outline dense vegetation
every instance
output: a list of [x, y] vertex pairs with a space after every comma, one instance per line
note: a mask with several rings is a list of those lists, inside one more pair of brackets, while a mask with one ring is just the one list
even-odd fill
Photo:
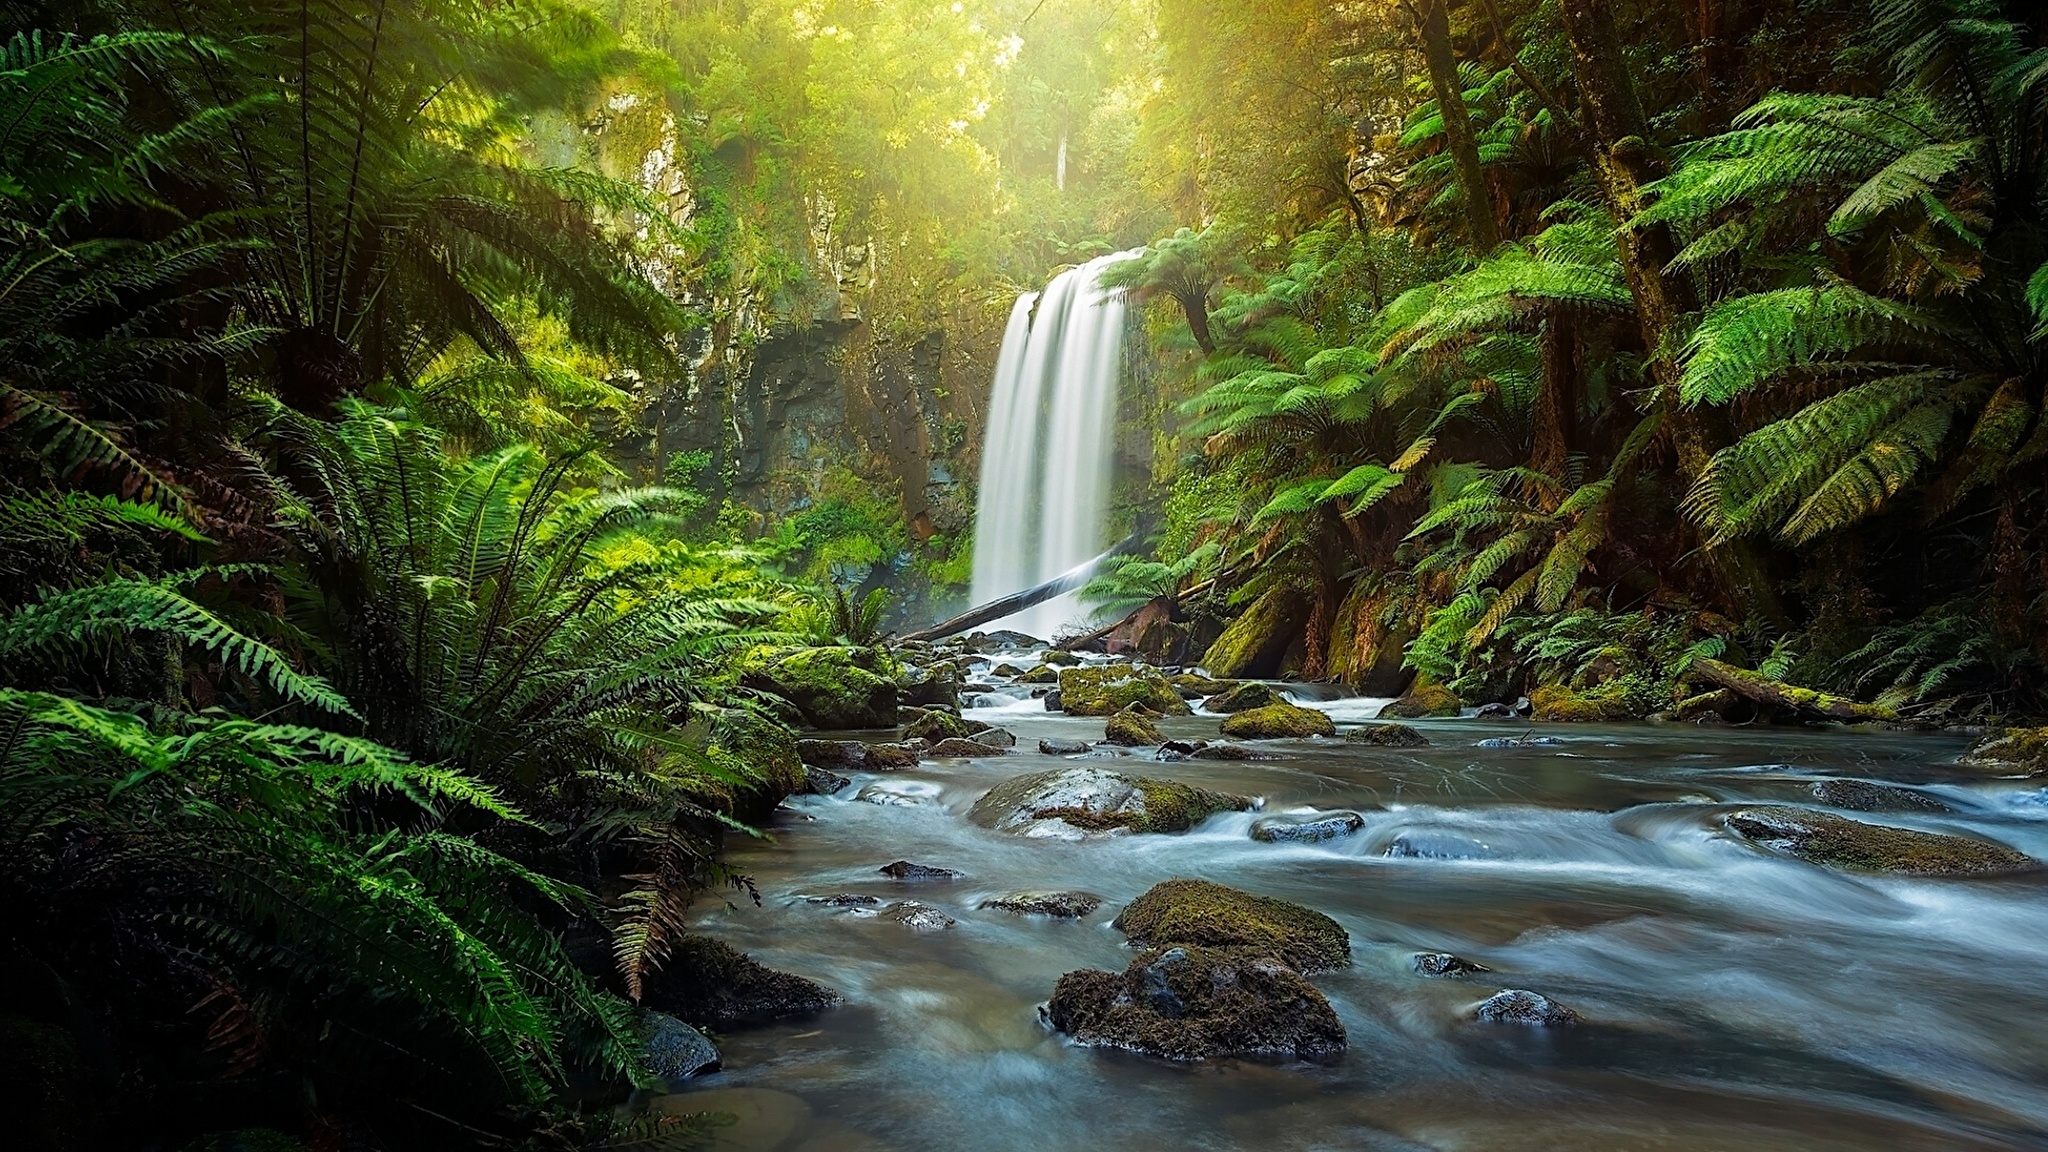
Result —
[[[2048, 28], [2031, 6], [1987, 0], [1492, 0], [1368, 3], [1009, 0], [948, 4], [366, 0], [93, 0], [0, 5], [0, 817], [4, 1079], [34, 1091], [38, 1147], [578, 1147], [626, 1138], [610, 1106], [647, 1078], [639, 1001], [703, 890], [745, 891], [715, 851], [796, 784], [786, 705], [742, 678], [740, 654], [791, 643], [870, 649], [891, 574], [958, 586], [966, 551], [853, 470], [832, 476], [804, 512], [770, 523], [733, 499], [726, 435], [750, 353], [772, 333], [852, 316], [891, 338], [997, 331], [1013, 293], [1077, 258], [1147, 244], [1115, 277], [1145, 308], [1156, 371], [1133, 403], [1153, 468], [1126, 478], [1124, 509], [1166, 508], [1159, 549], [1103, 579], [1099, 599], [1160, 628], [1128, 639], [1164, 660], [1345, 680], [1370, 691], [1493, 701], [1541, 690], [1560, 716], [1736, 710], [1727, 689], [1689, 679], [1703, 658], [1938, 722], [2040, 713], [2048, 686], [2048, 233]], [[683, 421], [717, 429], [717, 451], [670, 451], [662, 431]]]

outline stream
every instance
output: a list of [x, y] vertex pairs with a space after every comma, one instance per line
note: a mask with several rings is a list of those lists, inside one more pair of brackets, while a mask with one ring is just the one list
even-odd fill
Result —
[[[1011, 754], [865, 775], [834, 797], [792, 797], [760, 841], [733, 844], [729, 862], [757, 881], [763, 905], [699, 906], [697, 929], [845, 994], [847, 1005], [819, 1016], [718, 1037], [728, 1069], [663, 1102], [667, 1109], [716, 1108], [739, 1118], [713, 1146], [762, 1150], [953, 1149], [1771, 1150], [2048, 1148], [2048, 873], [1957, 881], [1846, 874], [1770, 854], [1723, 831], [1717, 818], [1736, 802], [1813, 803], [1813, 782], [1834, 776], [1920, 786], [1954, 811], [1857, 818], [1989, 837], [2048, 860], [2048, 792], [1954, 767], [1963, 738], [1920, 733], [1671, 725], [1537, 726], [1557, 744], [1481, 749], [1479, 740], [1530, 733], [1528, 723], [1452, 719], [1414, 722], [1433, 746], [1398, 750], [1326, 740], [1272, 741], [1277, 761], [1149, 763], [1150, 749], [1102, 765], [1259, 797], [1265, 813], [1352, 808], [1367, 818], [1362, 832], [1318, 845], [1252, 841], [1253, 812], [1215, 815], [1189, 833], [1063, 841], [1014, 837], [969, 824], [965, 810], [994, 783], [1062, 763], [1036, 751], [1039, 738], [1100, 739], [1103, 724], [1022, 700], [966, 713], [1019, 736]], [[1069, 1044], [1036, 1015], [1061, 973], [1084, 967], [1122, 970], [1131, 954], [1110, 922], [1124, 902], [1172, 877], [1201, 877], [1323, 911], [1351, 933], [1353, 966], [1314, 977], [1349, 1032], [1349, 1051], [1334, 1065], [1230, 1061], [1190, 1066]], [[1501, 988], [1528, 988], [1577, 1009], [1585, 1023], [1564, 1030], [1475, 1023], [1469, 1008]], [[1078, 888], [1105, 897], [1103, 908], [1078, 921], [1019, 916], [980, 905], [1007, 892]], [[957, 919], [951, 929], [919, 931], [862, 909], [811, 904], [804, 897], [844, 892], [920, 900]], [[1411, 968], [1416, 951], [1449, 951], [1494, 969], [1465, 979], [1426, 979]], [[897, 858], [964, 871], [951, 883], [899, 884], [876, 871]], [[1385, 701], [1297, 697], [1350, 728]], [[1217, 738], [1217, 716], [1161, 720], [1169, 738]], [[886, 806], [852, 799], [871, 783], [909, 802]]]

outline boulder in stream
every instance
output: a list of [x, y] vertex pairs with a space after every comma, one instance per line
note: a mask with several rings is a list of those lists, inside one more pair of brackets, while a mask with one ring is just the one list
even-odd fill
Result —
[[964, 874], [952, 869], [915, 863], [907, 860], [897, 860], [881, 867], [877, 871], [896, 880], [908, 882], [937, 881], [950, 881], [963, 878]]
[[1410, 725], [1394, 722], [1367, 724], [1345, 734], [1346, 742], [1382, 747], [1426, 747], [1431, 743], [1422, 733]]
[[2037, 866], [2033, 859], [2004, 845], [1978, 839], [1868, 823], [1818, 811], [1791, 807], [1761, 807], [1737, 810], [1726, 817], [1726, 827], [1746, 840], [1816, 863], [1843, 868], [1913, 875], [1978, 875], [2018, 871]]
[[975, 732], [970, 738], [975, 742], [986, 746], [1003, 749], [1014, 748], [1017, 743], [1017, 737], [1006, 729], [998, 727], [988, 727]]
[[949, 758], [972, 758], [1006, 755], [1006, 749], [981, 743], [975, 739], [954, 737], [939, 740], [925, 752], [926, 756], [934, 759]]
[[1210, 743], [1196, 749], [1190, 753], [1190, 758], [1207, 760], [1236, 761], [1275, 760], [1282, 758], [1271, 753], [1233, 743]]
[[1411, 967], [1420, 975], [1443, 978], [1455, 978], [1491, 970], [1487, 967], [1449, 953], [1439, 952], [1420, 952], [1412, 956]]
[[1051, 1026], [1083, 1045], [1116, 1048], [1174, 1060], [1190, 1061], [1223, 1057], [1276, 1057], [1326, 1061], [1340, 1056], [1347, 1045], [1343, 1026], [1321, 992], [1276, 956], [1247, 948], [1212, 948], [1178, 945], [1144, 952], [1121, 973], [1092, 970], [1071, 971], [1060, 978], [1042, 1014]]
[[1383, 707], [1378, 714], [1378, 719], [1404, 719], [1434, 717], [1455, 717], [1461, 713], [1462, 707], [1458, 697], [1448, 689], [1438, 684], [1418, 681], [1401, 697]]
[[1242, 739], [1298, 738], [1313, 736], [1336, 736], [1336, 729], [1328, 714], [1319, 710], [1301, 707], [1285, 701], [1234, 713], [1226, 718], [1221, 725], [1222, 734], [1227, 737]]
[[669, 1014], [692, 1025], [720, 1028], [817, 1013], [842, 1003], [840, 994], [805, 978], [771, 969], [724, 943], [702, 936], [687, 936], [672, 948], [668, 960], [647, 979], [642, 1001], [649, 1008]]
[[804, 770], [805, 782], [805, 791], [811, 794], [825, 796], [833, 795], [849, 786], [851, 780], [828, 769], [807, 764]]
[[1303, 906], [1199, 880], [1177, 879], [1158, 883], [1127, 906], [1113, 923], [1140, 947], [1176, 945], [1249, 949], [1275, 956], [1297, 971], [1312, 973], [1348, 965], [1352, 956], [1347, 932], [1331, 918]]
[[1516, 1024], [1541, 1027], [1567, 1027], [1579, 1023], [1580, 1017], [1575, 1011], [1537, 993], [1525, 990], [1510, 989], [1500, 991], [1473, 1008], [1474, 1018], [1482, 1022]]
[[1957, 762], [1965, 766], [1993, 769], [2012, 774], [2032, 774], [2048, 772], [2048, 727], [2001, 729], [1975, 742]]
[[1105, 725], [1105, 741], [1111, 744], [1136, 747], [1159, 746], [1165, 742], [1165, 737], [1152, 721], [1150, 712], [1141, 704], [1134, 704], [1109, 716]]
[[916, 716], [905, 723], [902, 736], [905, 740], [924, 739], [935, 743], [951, 738], [965, 738], [988, 725], [979, 725], [943, 709], [932, 708], [921, 710]]
[[1093, 748], [1088, 742], [1059, 738], [1042, 738], [1038, 744], [1038, 749], [1041, 754], [1057, 756], [1068, 756], [1085, 754]]
[[698, 1030], [666, 1013], [642, 1009], [637, 1013], [636, 1030], [642, 1044], [648, 1070], [668, 1090], [674, 1091], [676, 1085], [695, 1076], [721, 1068], [721, 1057], [715, 1046]]
[[881, 728], [892, 725], [898, 704], [898, 689], [894, 679], [895, 670], [888, 655], [873, 649], [848, 647], [784, 647], [760, 646], [748, 652], [738, 664], [742, 686], [778, 696], [793, 705], [811, 726], [827, 729]]
[[884, 771], [916, 767], [920, 761], [920, 753], [918, 748], [907, 743], [877, 743], [867, 745], [865, 767], [872, 771]]
[[[1073, 716], [1107, 716], [1136, 703], [1143, 703], [1160, 715], [1188, 715], [1192, 710], [1165, 676], [1153, 669], [1134, 665], [1109, 665], [1090, 667], [1068, 667], [1059, 672], [1058, 707]], [[1054, 707], [1049, 696], [1048, 708]]]
[[1336, 839], [1356, 833], [1364, 827], [1364, 819], [1359, 813], [1351, 811], [1328, 812], [1279, 815], [1264, 817], [1254, 821], [1250, 829], [1251, 839], [1272, 843], [1313, 843]]
[[1264, 683], [1252, 681], [1240, 683], [1211, 696], [1203, 701], [1204, 710], [1217, 713], [1233, 713], [1287, 702], [1280, 693]]
[[911, 929], [922, 931], [949, 929], [957, 925], [954, 918], [935, 908], [917, 901], [899, 901], [883, 911], [880, 918], [899, 923]]
[[1021, 915], [1040, 915], [1063, 919], [1076, 919], [1084, 917], [1095, 911], [1103, 902], [1101, 897], [1090, 893], [1074, 891], [1050, 891], [1046, 892], [1019, 892], [985, 901], [981, 907], [1006, 911]]
[[1809, 790], [1816, 800], [1831, 807], [1866, 812], [1920, 812], [1943, 813], [1952, 811], [1949, 805], [1921, 791], [1867, 780], [1849, 779], [1828, 779], [1815, 782]]
[[868, 746], [858, 741], [837, 740], [800, 739], [795, 742], [795, 751], [804, 765], [832, 769], [859, 770], [866, 765], [868, 758]]
[[1253, 805], [1249, 798], [1202, 789], [1178, 782], [1127, 776], [1101, 767], [1076, 765], [1015, 777], [989, 790], [968, 812], [969, 819], [984, 828], [1035, 836], [1122, 832], [1183, 832], [1215, 812], [1246, 810]]

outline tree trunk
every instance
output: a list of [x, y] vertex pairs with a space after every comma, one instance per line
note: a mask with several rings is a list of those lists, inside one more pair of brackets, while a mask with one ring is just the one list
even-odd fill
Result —
[[1736, 668], [1717, 660], [1697, 658], [1687, 670], [1684, 677], [1694, 682], [1710, 684], [1758, 704], [1803, 716], [1850, 721], [1888, 721], [1897, 718], [1889, 709], [1790, 685], [1766, 677], [1757, 672]]
[[1184, 311], [1196, 344], [1205, 355], [1216, 351], [1209, 323], [1209, 316], [1205, 297], [1183, 293], [1175, 293], [1175, 298]]
[[1541, 348], [1541, 385], [1535, 408], [1531, 465], [1534, 470], [1561, 479], [1576, 438], [1576, 420], [1578, 403], [1576, 341], [1574, 329], [1566, 313], [1560, 309], [1552, 312], [1545, 322]]
[[1105, 552], [1048, 581], [986, 603], [931, 627], [904, 635], [899, 639], [907, 641], [939, 639], [1009, 615], [1083, 586], [1107, 560], [1141, 546], [1145, 538], [1144, 531], [1135, 533]]
[[1446, 0], [1423, 0], [1416, 19], [1433, 90], [1438, 103], [1465, 206], [1470, 242], [1483, 254], [1500, 242], [1491, 196], [1480, 162], [1475, 138], [1462, 93], [1451, 43]]

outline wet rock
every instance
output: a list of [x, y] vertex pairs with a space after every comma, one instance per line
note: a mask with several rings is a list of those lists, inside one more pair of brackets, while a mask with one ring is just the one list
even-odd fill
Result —
[[2004, 845], [1978, 839], [1871, 824], [1821, 812], [1789, 807], [1767, 807], [1739, 810], [1726, 817], [1727, 827], [1742, 838], [1814, 863], [1852, 869], [1919, 875], [1972, 875], [2017, 871], [2035, 866], [2033, 859]]
[[876, 772], [916, 767], [920, 760], [919, 748], [906, 743], [879, 743], [867, 745], [865, 767]]
[[1012, 663], [1004, 662], [996, 665], [992, 670], [992, 675], [1013, 679], [1019, 678], [1029, 670], [1023, 666]]
[[1490, 854], [1485, 844], [1467, 835], [1435, 829], [1414, 829], [1400, 832], [1392, 838], [1382, 854], [1389, 858], [1442, 859], [1482, 859]]
[[805, 791], [811, 794], [826, 796], [833, 795], [849, 786], [851, 780], [828, 769], [813, 766], [805, 766]]
[[1069, 651], [1055, 648], [1048, 648], [1040, 654], [1041, 664], [1058, 667], [1074, 666], [1082, 663], [1081, 658]]
[[1493, 749], [1551, 746], [1560, 746], [1564, 744], [1563, 740], [1554, 737], [1525, 735], [1514, 737], [1498, 737], [1486, 739], [1476, 742], [1475, 747]]
[[1340, 1056], [1347, 1044], [1342, 1024], [1319, 990], [1277, 958], [1252, 949], [1176, 946], [1140, 955], [1121, 974], [1095, 970], [1072, 971], [1061, 977], [1042, 1013], [1049, 1024], [1081, 1045], [1115, 1048], [1180, 1061], [1252, 1056], [1328, 1061]]
[[637, 1013], [636, 1029], [641, 1041], [648, 1071], [671, 1092], [681, 1081], [721, 1068], [721, 1057], [714, 1045], [698, 1030], [668, 1014], [644, 1009]]
[[1040, 685], [1058, 683], [1058, 669], [1047, 665], [1040, 665], [1027, 671], [1018, 678], [1018, 682], [1023, 684]]
[[1966, 766], [1992, 769], [2013, 774], [2048, 772], [2048, 727], [2037, 727], [2000, 730], [1974, 743], [1957, 762]]
[[970, 736], [975, 730], [972, 722], [946, 711], [927, 708], [903, 726], [904, 739], [926, 739], [935, 743], [951, 738], [964, 738]]
[[955, 919], [940, 910], [916, 901], [902, 901], [892, 905], [881, 913], [881, 918], [899, 923], [913, 929], [923, 931], [949, 929], [956, 925]]
[[1042, 915], [1056, 918], [1073, 919], [1084, 917], [1095, 911], [1102, 903], [1102, 898], [1091, 893], [1072, 891], [1052, 892], [1021, 892], [985, 901], [981, 907], [1006, 911], [1021, 915]]
[[1475, 718], [1482, 719], [1505, 719], [1512, 718], [1517, 714], [1505, 704], [1495, 703], [1488, 703], [1479, 707], [1475, 714]]
[[837, 893], [828, 895], [805, 897], [805, 902], [833, 907], [876, 907], [882, 903], [880, 898], [872, 895], [856, 893]]
[[923, 797], [900, 791], [885, 784], [876, 783], [863, 786], [855, 795], [854, 801], [882, 806], [909, 807], [925, 806], [927, 802]]
[[1185, 699], [1201, 699], [1223, 693], [1238, 686], [1237, 682], [1213, 679], [1205, 676], [1182, 672], [1169, 674], [1169, 681]]
[[1250, 949], [1273, 956], [1300, 972], [1311, 973], [1348, 965], [1351, 953], [1347, 932], [1329, 917], [1291, 902], [1255, 895], [1206, 881], [1178, 879], [1159, 883], [1129, 904], [1113, 923], [1140, 947], [1192, 946]]
[[1524, 990], [1502, 990], [1473, 1008], [1474, 1018], [1482, 1022], [1514, 1024], [1543, 1027], [1565, 1027], [1577, 1024], [1581, 1020], [1575, 1011], [1539, 994]]
[[942, 867], [924, 865], [905, 860], [897, 860], [881, 867], [877, 871], [896, 880], [910, 882], [937, 881], [950, 881], [963, 878], [964, 874], [958, 871]]
[[1364, 827], [1364, 818], [1358, 813], [1349, 810], [1317, 814], [1276, 815], [1255, 820], [1250, 829], [1250, 838], [1263, 842], [1315, 843], [1339, 838], [1356, 833]]
[[1122, 746], [1156, 746], [1164, 743], [1165, 737], [1152, 722], [1149, 713], [1144, 710], [1142, 705], [1134, 705], [1111, 715], [1105, 725], [1105, 742]]
[[1582, 692], [1563, 685], [1547, 685], [1537, 688], [1531, 695], [1533, 718], [1540, 721], [1573, 722], [1617, 721], [1635, 719], [1636, 709], [1621, 691], [1618, 681]]
[[971, 738], [977, 743], [996, 748], [1007, 749], [1015, 747], [1017, 743], [1017, 737], [1008, 730], [998, 727], [989, 727], [974, 733]]
[[730, 946], [705, 936], [688, 936], [674, 946], [666, 963], [648, 978], [642, 1003], [693, 1025], [719, 1028], [813, 1014], [843, 1002], [839, 994], [808, 979], [768, 968]]
[[1302, 590], [1285, 581], [1270, 588], [1227, 625], [1198, 663], [1216, 677], [1235, 678], [1277, 674], [1288, 650], [1299, 638], [1309, 615], [1309, 600]]
[[1253, 804], [1248, 798], [1192, 787], [1178, 782], [1127, 776], [1101, 767], [1074, 765], [1013, 778], [988, 791], [970, 810], [968, 819], [983, 827], [1027, 835], [1050, 835], [1119, 832], [1183, 832], [1215, 812], [1245, 810]]
[[1325, 712], [1283, 702], [1233, 713], [1222, 722], [1221, 731], [1224, 736], [1243, 739], [1293, 738], [1336, 735], [1335, 725]]
[[1211, 743], [1197, 749], [1190, 754], [1191, 758], [1198, 759], [1229, 761], [1247, 761], [1280, 759], [1277, 756], [1241, 745], [1226, 743]]
[[1064, 756], [1085, 754], [1093, 747], [1086, 742], [1059, 738], [1042, 738], [1038, 745], [1039, 752], [1046, 755]]
[[1244, 682], [1207, 698], [1203, 702], [1203, 710], [1219, 713], [1233, 713], [1287, 702], [1283, 696], [1268, 685], [1257, 682]]
[[1044, 641], [1018, 631], [1009, 629], [1001, 629], [989, 633], [975, 632], [965, 639], [970, 650], [981, 652], [1013, 652], [1040, 649], [1046, 646]]
[[741, 686], [775, 695], [791, 703], [811, 726], [829, 729], [881, 728], [891, 725], [899, 702], [893, 663], [887, 655], [874, 649], [843, 647], [790, 648], [763, 646], [748, 652], [739, 663]]
[[909, 667], [896, 679], [900, 703], [915, 705], [947, 705], [955, 703], [964, 688], [958, 664], [946, 661], [934, 663], [926, 668]]
[[1917, 790], [1864, 780], [1842, 779], [1816, 781], [1809, 789], [1816, 800], [1832, 807], [1865, 812], [1951, 812], [1953, 808], [1937, 799]]
[[1389, 722], [1366, 725], [1346, 733], [1345, 741], [1383, 747], [1427, 747], [1430, 742], [1421, 732], [1409, 725]]
[[1005, 749], [983, 744], [974, 739], [962, 738], [946, 738], [935, 743], [925, 754], [931, 758], [965, 758], [999, 756], [1007, 754]]
[[1487, 967], [1449, 953], [1437, 952], [1422, 952], [1414, 955], [1411, 961], [1414, 971], [1425, 976], [1443, 978], [1453, 978], [1490, 971]]
[[1168, 739], [1159, 746], [1160, 753], [1173, 753], [1185, 757], [1190, 757], [1203, 748], [1207, 746], [1207, 742], [1202, 740], [1188, 741], [1174, 740]]
[[1120, 711], [1134, 703], [1142, 703], [1160, 715], [1187, 715], [1192, 711], [1171, 683], [1157, 671], [1132, 665], [1064, 668], [1060, 674], [1058, 693], [1063, 710], [1071, 715], [1090, 716], [1107, 716]]
[[1382, 708], [1377, 719], [1402, 719], [1432, 717], [1454, 717], [1460, 714], [1462, 706], [1456, 695], [1448, 689], [1436, 684], [1418, 682], [1403, 696]]
[[865, 744], [855, 741], [800, 739], [795, 742], [796, 753], [803, 764], [822, 768], [858, 770], [865, 766], [868, 758], [868, 750]]

